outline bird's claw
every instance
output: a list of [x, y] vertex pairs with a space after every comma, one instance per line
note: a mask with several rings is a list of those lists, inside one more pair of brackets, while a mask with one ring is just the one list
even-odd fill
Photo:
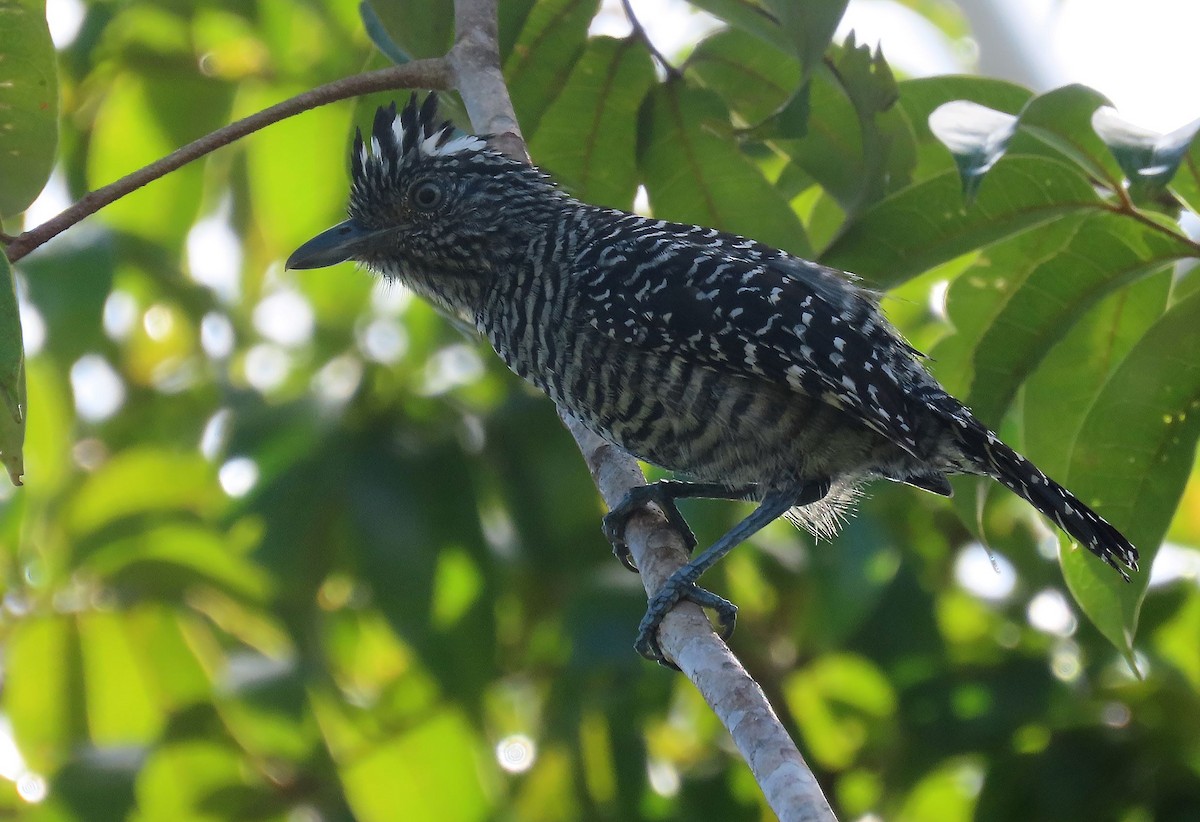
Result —
[[629, 570], [635, 573], [639, 571], [624, 536], [628, 519], [632, 512], [632, 508], [626, 508], [623, 502], [603, 517], [602, 524], [602, 530], [606, 538], [610, 542], [614, 556]]
[[681, 535], [689, 554], [693, 551], [697, 543], [696, 537], [679, 511], [669, 490], [662, 482], [636, 487], [628, 492], [623, 500], [602, 519], [602, 530], [613, 548], [613, 553], [627, 569], [636, 573], [640, 572], [625, 539], [625, 531], [630, 517], [647, 503], [652, 502], [658, 506], [668, 521], [669, 525]]
[[696, 585], [691, 579], [691, 569], [686, 565], [670, 577], [653, 597], [639, 626], [634, 649], [646, 659], [658, 662], [664, 666], [678, 670], [677, 666], [665, 658], [658, 640], [658, 629], [664, 617], [680, 600], [687, 600], [716, 612], [718, 634], [723, 641], [730, 639], [736, 624], [737, 606], [720, 596]]

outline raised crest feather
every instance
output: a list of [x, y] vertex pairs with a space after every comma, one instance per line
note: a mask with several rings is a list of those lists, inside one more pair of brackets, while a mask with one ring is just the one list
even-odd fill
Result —
[[409, 161], [423, 157], [445, 156], [467, 151], [478, 151], [487, 148], [486, 140], [472, 134], [455, 135], [455, 128], [449, 120], [438, 121], [438, 96], [432, 91], [421, 101], [413, 94], [403, 109], [398, 110], [395, 103], [377, 109], [372, 126], [369, 151], [359, 134], [355, 140], [352, 160], [353, 172], [360, 176], [373, 159], [386, 173]]

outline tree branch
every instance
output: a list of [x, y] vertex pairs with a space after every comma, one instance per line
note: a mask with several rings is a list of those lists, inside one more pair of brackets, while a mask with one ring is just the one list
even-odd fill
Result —
[[[683, 601], [665, 616], [659, 631], [660, 647], [693, 683], [722, 722], [751, 769], [773, 811], [784, 822], [837, 822], [816, 780], [756, 682], [715, 633], [703, 611], [693, 603]], [[500, 69], [496, 28], [496, 0], [455, 0], [456, 42], [449, 56], [455, 71], [457, 85], [476, 131], [494, 134], [493, 145], [516, 159], [530, 162]], [[686, 563], [688, 556], [682, 535], [671, 528], [661, 513], [646, 511], [632, 516], [625, 533], [648, 596], [656, 593], [670, 575]], [[610, 509], [619, 503], [630, 489], [646, 482], [635, 459], [593, 434], [560, 408], [560, 416], [575, 439], [604, 500]]]
[[85, 195], [77, 202], [46, 222], [9, 240], [0, 237], [0, 242], [6, 242], [5, 253], [14, 264], [31, 251], [110, 203], [184, 165], [234, 141], [274, 123], [315, 107], [377, 91], [410, 88], [448, 89], [453, 87], [453, 76], [447, 59], [439, 58], [416, 61], [340, 79], [302, 93], [208, 134], [156, 161], [112, 183]]

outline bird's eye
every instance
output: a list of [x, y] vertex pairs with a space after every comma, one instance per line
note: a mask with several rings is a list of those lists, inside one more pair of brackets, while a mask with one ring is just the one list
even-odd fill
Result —
[[415, 185], [411, 194], [411, 200], [417, 208], [428, 211], [437, 207], [442, 202], [443, 193], [440, 187], [431, 181], [424, 181]]

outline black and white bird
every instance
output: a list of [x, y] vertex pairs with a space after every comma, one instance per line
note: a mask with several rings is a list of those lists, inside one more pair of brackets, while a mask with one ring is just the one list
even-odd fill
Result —
[[641, 459], [676, 473], [690, 482], [666, 481], [637, 489], [605, 518], [605, 530], [628, 565], [622, 525], [632, 510], [653, 500], [691, 537], [673, 502], [682, 496], [755, 500], [758, 509], [674, 575], [651, 601], [636, 644], [641, 654], [661, 660], [656, 626], [680, 598], [716, 609], [725, 630], [732, 630], [735, 606], [694, 584], [701, 573], [732, 548], [781, 514], [819, 534], [831, 534], [862, 483], [881, 477], [949, 496], [948, 473], [984, 475], [1000, 481], [1126, 578], [1137, 566], [1138, 552], [1120, 532], [1004, 443], [940, 386], [881, 312], [874, 294], [856, 285], [853, 277], [743, 237], [590, 205], [567, 195], [544, 173], [489, 148], [486, 140], [438, 121], [435, 94], [419, 103], [415, 93], [406, 107], [379, 108], [368, 142], [358, 133], [353, 147], [349, 219], [302, 245], [286, 263], [289, 268], [315, 268], [353, 259], [384, 278], [399, 281], [444, 312], [477, 328], [507, 365], [598, 435]]

